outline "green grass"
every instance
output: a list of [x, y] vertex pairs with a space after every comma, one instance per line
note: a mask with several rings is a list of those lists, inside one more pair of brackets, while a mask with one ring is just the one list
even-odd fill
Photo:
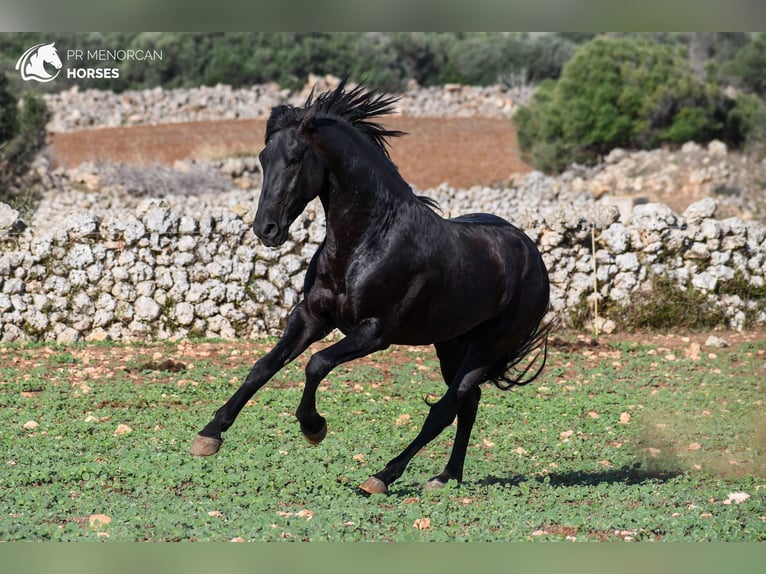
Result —
[[[443, 389], [432, 352], [409, 349], [381, 353], [366, 361], [337, 368], [319, 392], [319, 411], [327, 417], [330, 433], [319, 447], [305, 443], [292, 414], [299, 400], [304, 357], [275, 378], [241, 414], [217, 456], [201, 459], [187, 455], [192, 437], [235, 389], [258, 354], [231, 353], [224, 343], [212, 344], [217, 353], [203, 353], [203, 344], [140, 346], [0, 346], [0, 540], [130, 541], [225, 540], [385, 540], [408, 541], [473, 540], [766, 540], [766, 419], [764, 409], [766, 341], [743, 343], [710, 357], [705, 349], [694, 360], [679, 349], [614, 340], [592, 348], [568, 339], [554, 344], [546, 373], [534, 385], [508, 392], [486, 387], [469, 449], [464, 483], [431, 493], [420, 486], [444, 467], [454, 431], [451, 427], [418, 455], [388, 495], [363, 496], [356, 487], [401, 450], [416, 433], [428, 410], [423, 398], [439, 396]], [[177, 373], [159, 369], [157, 351], [187, 368]], [[725, 501], [735, 491], [751, 496], [740, 504]], [[128, 425], [133, 432], [117, 434], [118, 425]], [[111, 521], [99, 524], [97, 515], [106, 515]], [[40, 426], [23, 428], [32, 419]]]

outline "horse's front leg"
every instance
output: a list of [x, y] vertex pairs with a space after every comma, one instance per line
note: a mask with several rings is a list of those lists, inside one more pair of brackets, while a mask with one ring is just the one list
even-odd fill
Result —
[[306, 366], [306, 380], [303, 393], [295, 414], [305, 438], [312, 444], [317, 444], [323, 440], [327, 432], [326, 420], [316, 411], [316, 392], [319, 384], [333, 368], [342, 363], [362, 357], [387, 347], [382, 338], [382, 331], [379, 320], [374, 319], [366, 319], [355, 328], [342, 340], [313, 355]]
[[272, 350], [257, 361], [241, 386], [215, 414], [211, 422], [204, 427], [195, 438], [191, 448], [191, 454], [197, 456], [209, 456], [217, 453], [223, 441], [221, 434], [231, 426], [247, 401], [285, 365], [301, 354], [310, 344], [326, 335], [330, 331], [330, 327], [313, 317], [306, 308], [305, 303], [300, 303], [289, 316], [286, 328], [280, 340]]

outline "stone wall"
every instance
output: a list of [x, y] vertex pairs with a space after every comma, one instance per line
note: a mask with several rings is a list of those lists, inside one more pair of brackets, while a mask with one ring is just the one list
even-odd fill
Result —
[[[84, 129], [138, 125], [155, 125], [165, 123], [256, 118], [267, 118], [273, 106], [284, 104], [302, 106], [316, 84], [315, 95], [336, 86], [339, 78], [311, 76], [304, 90], [290, 91], [272, 83], [237, 89], [224, 85], [165, 90], [161, 88], [126, 91], [118, 94], [99, 90], [80, 90], [77, 86], [65, 91], [45, 96], [45, 101], [52, 113], [52, 118], [48, 126], [49, 131], [62, 132]], [[486, 87], [453, 85], [424, 88], [413, 84], [403, 94], [396, 106], [398, 113], [410, 116], [453, 117], [510, 117], [520, 104], [530, 98], [531, 88], [515, 89], [499, 85]]]
[[[71, 170], [51, 169], [43, 155], [32, 165], [32, 191], [42, 198], [33, 213], [23, 215], [0, 203], [0, 341], [108, 339], [163, 339], [188, 336], [251, 337], [280, 333], [287, 313], [299, 300], [306, 266], [324, 236], [324, 214], [314, 204], [294, 223], [288, 243], [275, 250], [262, 247], [250, 230], [261, 183], [256, 158], [230, 158], [216, 162], [178, 162], [173, 166], [82, 165]], [[657, 277], [668, 277], [681, 289], [695, 289], [724, 310], [730, 328], [766, 324], [766, 233], [762, 184], [766, 171], [766, 160], [753, 161], [727, 152], [726, 147], [715, 142], [706, 148], [689, 143], [678, 151], [627, 152], [616, 149], [593, 168], [575, 167], [555, 178], [536, 173], [512, 177], [506, 185], [490, 188], [455, 189], [446, 185], [416, 192], [436, 198], [446, 217], [481, 211], [499, 214], [525, 230], [539, 245], [552, 279], [552, 312], [564, 320], [594, 292], [594, 268], [599, 299], [625, 303], [635, 293], [650, 292]], [[238, 90], [220, 86], [184, 90], [150, 90], [116, 93], [74, 89], [45, 97], [53, 113], [50, 131], [201, 120], [267, 116], [272, 106], [282, 103], [302, 104], [309, 91], [291, 92], [273, 84]], [[500, 86], [482, 88], [458, 86], [422, 89], [411, 85], [400, 102], [400, 112], [409, 115], [507, 117], [529, 96]], [[686, 205], [689, 199], [700, 199], [679, 215], [661, 203], [636, 204], [638, 199]], [[311, 77], [306, 88], [317, 83], [317, 93], [334, 84], [338, 79]], [[733, 282], [748, 289], [729, 290]]]
[[[126, 192], [122, 186], [102, 186], [111, 177], [100, 168], [85, 166], [72, 171], [50, 173], [50, 190], [27, 223], [8, 207], [0, 205], [0, 341], [33, 340], [164, 339], [189, 336], [252, 337], [279, 333], [289, 310], [299, 301], [306, 265], [324, 236], [324, 216], [319, 205], [313, 203], [293, 225], [289, 242], [277, 249], [264, 248], [250, 231], [259, 190], [229, 186], [227, 191], [181, 195], [172, 185], [172, 174], [183, 175], [183, 165], [163, 176], [169, 181], [163, 196], [148, 198]], [[711, 299], [724, 307], [730, 327], [741, 329], [748, 322], [766, 324], [764, 297], [751, 300], [719, 293], [721, 285], [736, 278], [762, 294], [766, 280], [766, 225], [734, 218], [715, 219], [716, 202], [708, 197], [694, 204], [679, 216], [662, 204], [636, 205], [630, 218], [621, 218], [618, 208], [595, 200], [593, 194], [574, 190], [561, 179], [534, 173], [515, 178], [508, 187], [457, 189], [444, 185], [425, 192], [439, 202], [446, 217], [473, 211], [489, 211], [505, 217], [525, 230], [540, 246], [552, 279], [552, 312], [566, 320], [569, 312], [593, 291], [592, 237], [596, 244], [595, 262], [600, 297], [623, 303], [633, 291], [650, 290], [654, 276], [669, 276], [682, 288], [690, 287], [709, 294]], [[243, 178], [248, 167], [258, 169], [245, 158], [241, 170], [223, 162], [212, 168], [220, 177]]]

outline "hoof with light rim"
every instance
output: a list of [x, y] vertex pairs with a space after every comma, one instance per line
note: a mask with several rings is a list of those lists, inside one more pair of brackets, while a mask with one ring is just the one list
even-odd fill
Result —
[[424, 485], [424, 489], [428, 491], [438, 490], [445, 487], [446, 483], [436, 478], [430, 480]]
[[374, 476], [367, 479], [359, 488], [363, 491], [369, 494], [387, 494], [388, 490], [386, 484], [381, 480]]
[[219, 439], [197, 435], [194, 440], [190, 450], [190, 453], [194, 456], [210, 456], [217, 453], [223, 441]]
[[315, 433], [306, 432], [304, 428], [301, 425], [301, 430], [303, 434], [305, 439], [311, 444], [315, 445], [321, 443], [327, 434], [327, 427], [326, 422], [319, 431]]

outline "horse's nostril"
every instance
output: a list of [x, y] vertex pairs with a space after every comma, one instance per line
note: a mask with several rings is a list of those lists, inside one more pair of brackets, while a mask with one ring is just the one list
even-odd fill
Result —
[[282, 228], [277, 221], [256, 221], [253, 225], [253, 231], [255, 234], [265, 245], [270, 246], [276, 245], [282, 232]]
[[276, 236], [278, 232], [278, 228], [277, 224], [273, 223], [269, 223], [264, 226], [262, 233], [262, 236], [266, 238], [272, 238]]

